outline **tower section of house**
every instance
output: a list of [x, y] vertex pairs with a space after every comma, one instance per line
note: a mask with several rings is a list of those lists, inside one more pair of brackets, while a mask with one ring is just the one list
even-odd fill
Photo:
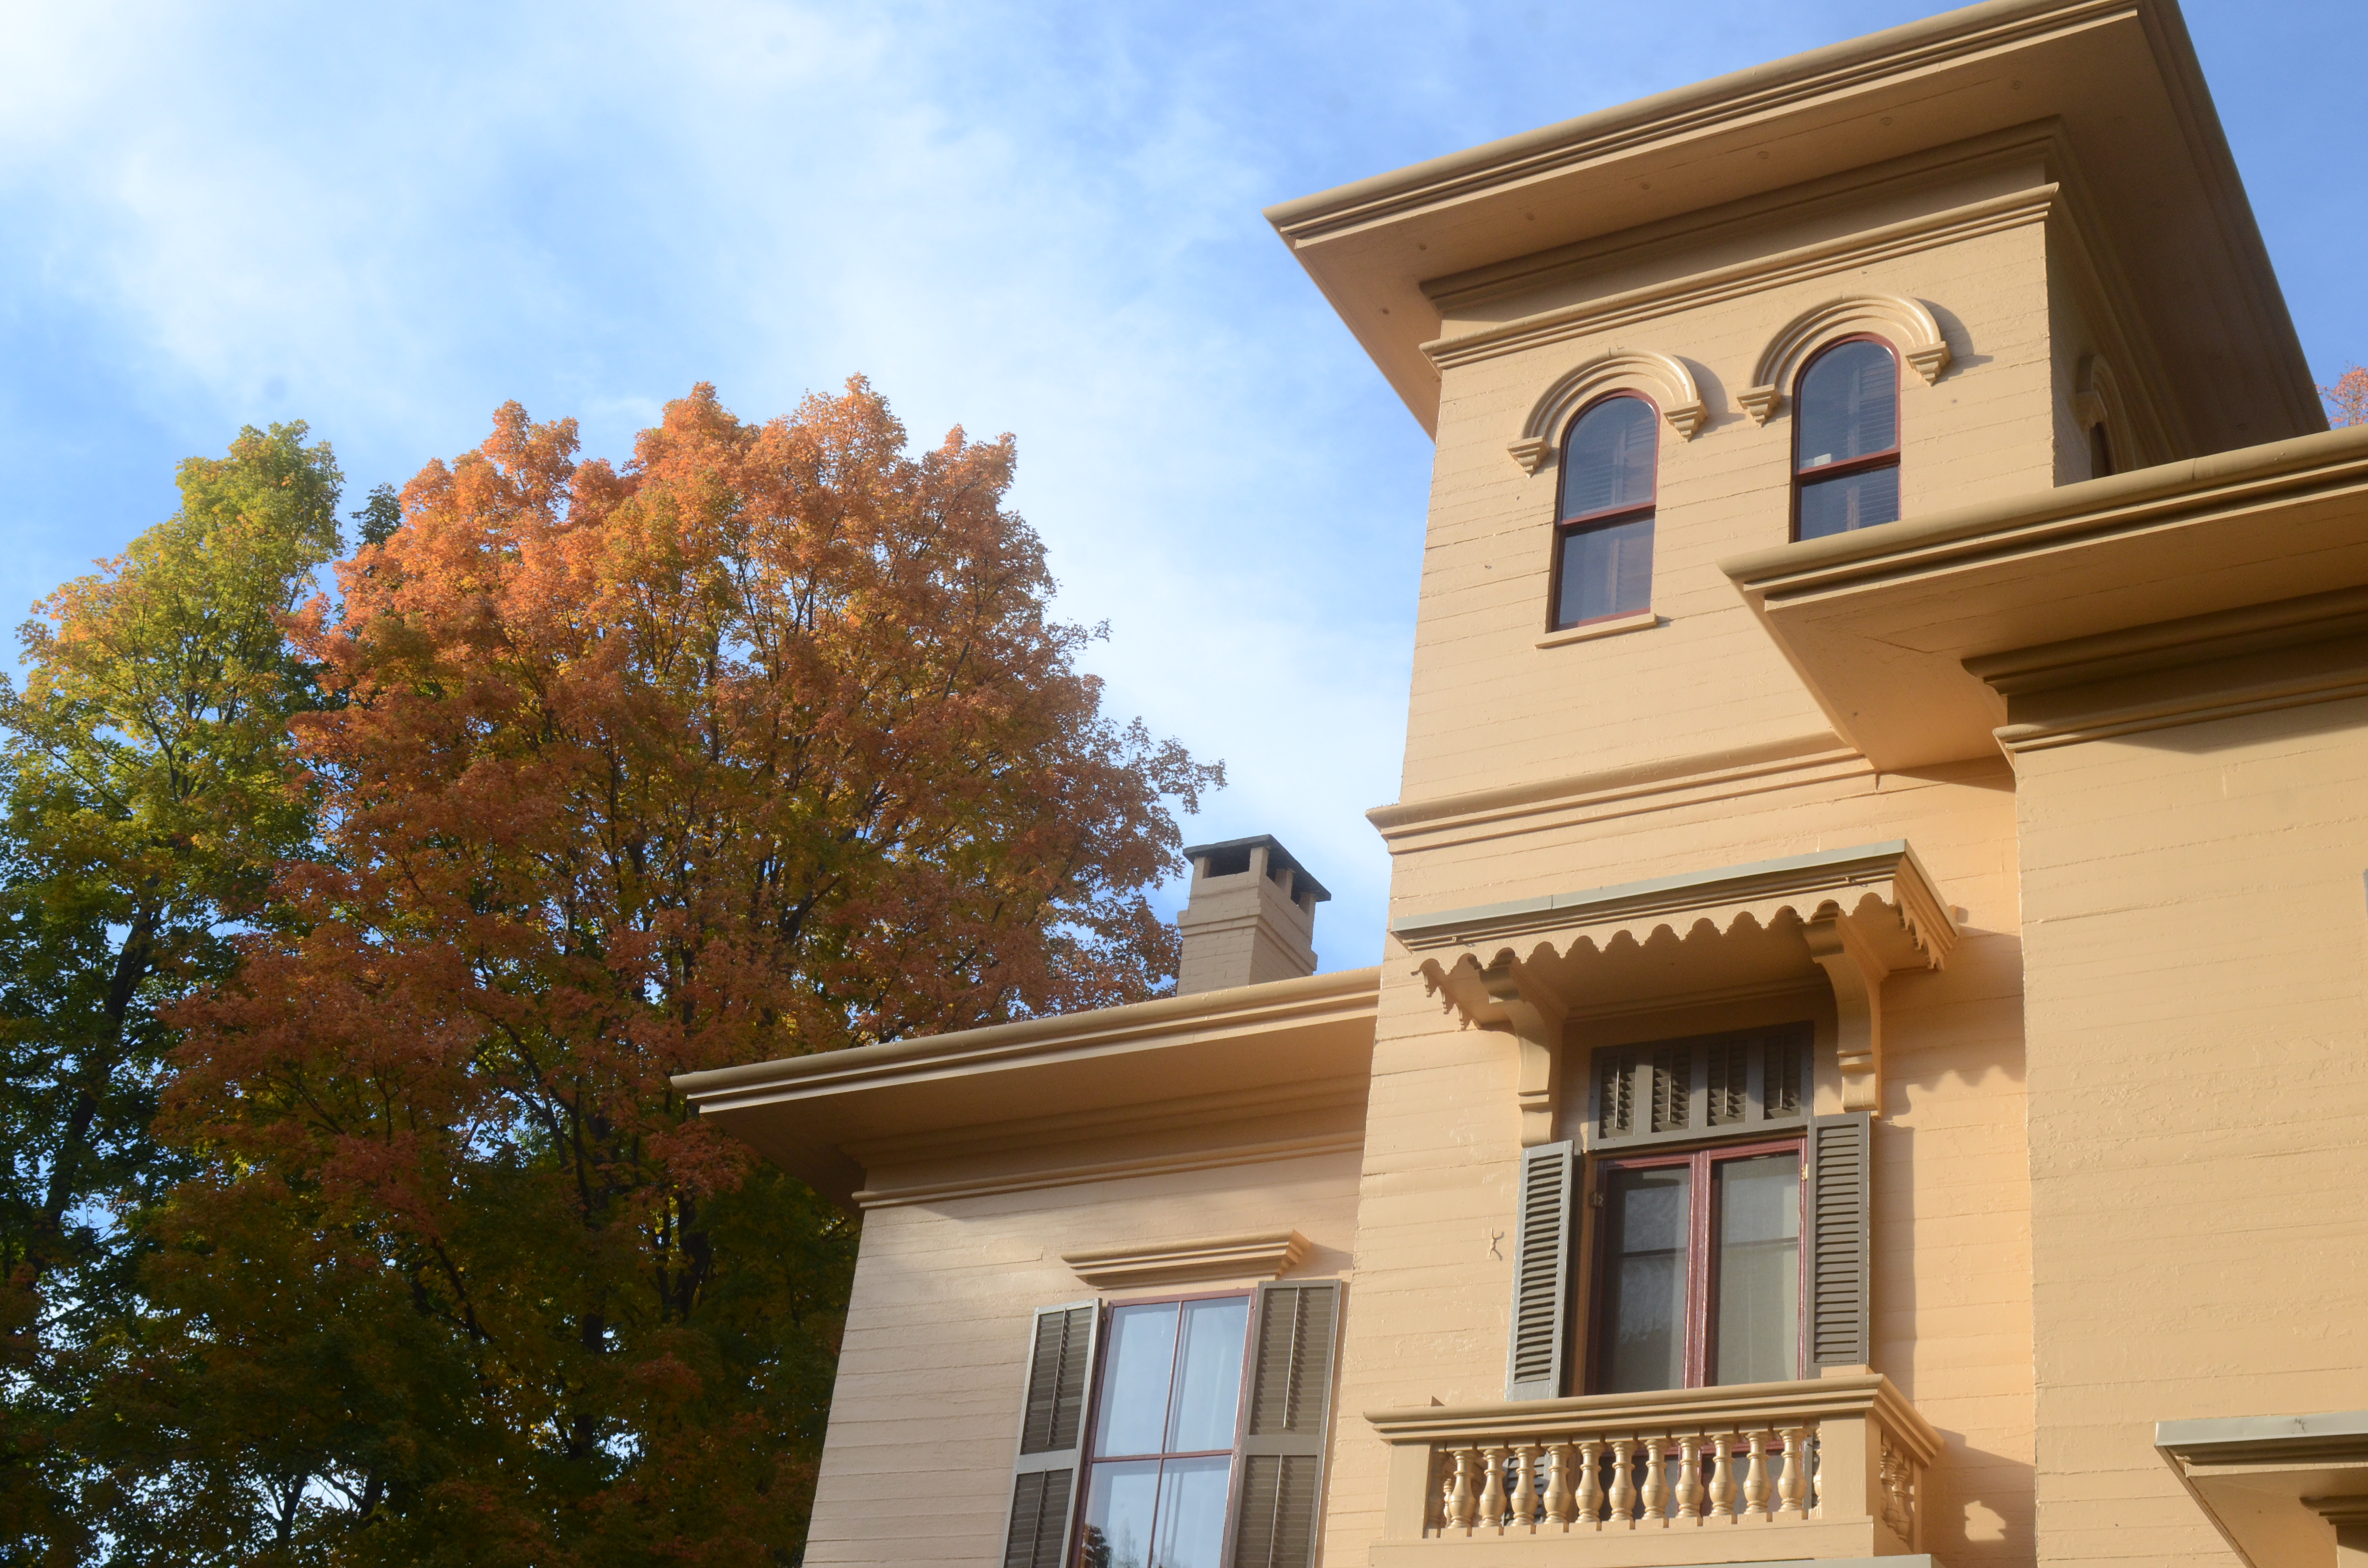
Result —
[[1656, 1568], [1783, 1562], [2314, 1568], [2368, 1549], [2368, 1368], [2355, 1318], [2368, 1290], [2368, 431], [2328, 431], [2186, 33], [2169, 0], [1999, 0], [1275, 207], [1272, 223], [1436, 444], [1401, 798], [1368, 813], [1394, 858], [1388, 933], [1377, 969], [1314, 974], [1320, 883], [1270, 837], [1197, 846], [1177, 997], [684, 1079], [693, 1102], [862, 1218], [862, 1247], [805, 1562], [1070, 1568]]

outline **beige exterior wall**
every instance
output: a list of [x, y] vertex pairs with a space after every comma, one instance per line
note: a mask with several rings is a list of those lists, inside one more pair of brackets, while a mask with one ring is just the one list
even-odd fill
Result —
[[2041, 1433], [2038, 1543], [2041, 1562], [2232, 1564], [2237, 1561], [2152, 1449], [2156, 1420], [2368, 1408], [2360, 1304], [2368, 1298], [2368, 1211], [2362, 1205], [2362, 1149], [2368, 1144], [2368, 1056], [2360, 1039], [2368, 917], [2368, 701], [2308, 706], [2025, 753], [2018, 760], [2028, 965], [2034, 1295]]
[[[1358, 1157], [1332, 1154], [871, 1209], [867, 1212], [805, 1560], [809, 1565], [928, 1563], [991, 1568], [1001, 1562], [1032, 1315], [1036, 1308], [1096, 1297], [1062, 1261], [1062, 1254], [1148, 1240], [1297, 1228], [1314, 1245], [1289, 1278], [1338, 1276], [1345, 1270], [1354, 1238]], [[1225, 1288], [1224, 1281], [1200, 1281], [1169, 1289], [1110, 1293], [1116, 1301]]]
[[[1877, 1123], [1874, 1181], [1874, 1362], [1949, 1438], [1928, 1500], [1927, 1548], [1957, 1568], [2032, 1562], [2033, 1431], [2030, 1235], [2011, 780], [2002, 764], [1943, 779], [1904, 778], [1827, 759], [1771, 788], [1765, 778], [1703, 797], [1680, 775], [1659, 800], [1627, 798], [1584, 820], [1402, 855], [1397, 864], [1400, 913], [1593, 886], [1905, 836], [1964, 914], [1967, 937], [1943, 972], [1897, 975], [1885, 986], [1889, 1022], [1884, 1114]], [[1511, 1044], [1503, 1033], [1461, 1028], [1404, 958], [1384, 964], [1360, 1218], [1356, 1305], [1349, 1320], [1324, 1562], [1335, 1568], [1361, 1563], [1381, 1526], [1386, 1454], [1359, 1413], [1395, 1405], [1483, 1403], [1503, 1398], [1511, 1283], [1509, 1248], [1520, 1151]], [[1786, 995], [1571, 1021], [1565, 1096], [1583, 1095], [1585, 1052], [1596, 1044], [1808, 1017], [1830, 1026], [1832, 996], [1821, 979], [1806, 979]]]
[[[1601, 333], [1452, 367], [1445, 371], [1414, 665], [1402, 801], [1706, 753], [1823, 731], [1827, 722], [1715, 565], [1736, 552], [1784, 542], [1789, 526], [1792, 421], [1787, 413], [1757, 426], [1736, 403], [1768, 343], [1796, 315], [1840, 296], [1876, 290], [1929, 302], [1945, 331], [1956, 363], [1934, 386], [1902, 368], [1902, 498], [1906, 515], [2051, 486], [2055, 481], [2054, 378], [2044, 221], [2020, 226], [1611, 327]], [[1665, 623], [1648, 631], [1543, 649], [1557, 465], [1526, 475], [1507, 451], [1536, 401], [1565, 372], [1617, 347], [1667, 354], [1688, 364], [1712, 413], [1710, 425], [1688, 441], [1663, 425], [1652, 608]], [[1945, 210], [1987, 191], [1985, 187], [1935, 191], [1928, 200]]]

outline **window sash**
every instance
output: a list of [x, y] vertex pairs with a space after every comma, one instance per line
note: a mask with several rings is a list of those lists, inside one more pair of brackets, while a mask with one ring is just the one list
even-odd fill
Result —
[[[1113, 1303], [1106, 1310], [1099, 1364], [1094, 1373], [1096, 1393], [1076, 1492], [1078, 1552], [1082, 1553], [1096, 1499], [1098, 1480], [1151, 1467], [1152, 1509], [1144, 1521], [1146, 1551], [1159, 1542], [1165, 1513], [1174, 1500], [1169, 1483], [1171, 1466], [1213, 1460], [1224, 1460], [1224, 1501], [1218, 1524], [1217, 1549], [1221, 1553], [1230, 1540], [1243, 1477], [1242, 1444], [1251, 1393], [1258, 1315], [1256, 1292], [1232, 1291], [1196, 1293]], [[1180, 1392], [1178, 1375], [1186, 1358], [1185, 1313], [1193, 1302], [1240, 1300], [1246, 1306], [1230, 1444], [1219, 1449], [1170, 1449]], [[1148, 1450], [1104, 1453], [1100, 1450], [1116, 1401], [1102, 1384], [1121, 1337], [1116, 1328], [1118, 1314], [1130, 1309], [1172, 1305], [1178, 1313], [1177, 1335], [1169, 1346], [1167, 1381], [1160, 1394], [1160, 1448]]]
[[1608, 1392], [1610, 1348], [1606, 1341], [1616, 1290], [1611, 1222], [1612, 1177], [1619, 1171], [1684, 1167], [1690, 1172], [1682, 1277], [1685, 1290], [1684, 1347], [1680, 1362], [1684, 1388], [1711, 1387], [1715, 1364], [1720, 1257], [1716, 1166], [1769, 1154], [1793, 1153], [1801, 1163], [1795, 1243], [1800, 1259], [1795, 1277], [1793, 1378], [1802, 1377], [1808, 1359], [1811, 1269], [1805, 1135], [1729, 1142], [1687, 1150], [1600, 1156], [1592, 1161], [1588, 1187], [1599, 1212], [1586, 1316], [1588, 1391]]

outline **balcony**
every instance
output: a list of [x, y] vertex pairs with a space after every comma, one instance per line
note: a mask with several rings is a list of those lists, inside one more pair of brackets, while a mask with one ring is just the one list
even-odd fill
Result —
[[1919, 1506], [1925, 1473], [1939, 1449], [1939, 1436], [1880, 1373], [1804, 1381], [1507, 1403], [1367, 1412], [1366, 1418], [1393, 1450], [1382, 1539], [1372, 1551], [1372, 1568], [1450, 1568], [1458, 1562], [1587, 1564], [1588, 1568], [1671, 1568], [1683, 1564], [1815, 1559], [1856, 1559], [1921, 1551]]

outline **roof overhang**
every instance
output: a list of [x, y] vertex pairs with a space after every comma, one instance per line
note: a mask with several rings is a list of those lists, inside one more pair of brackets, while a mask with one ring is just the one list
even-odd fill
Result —
[[1434, 286], [1464, 274], [1752, 201], [1859, 169], [2045, 120], [2056, 123], [2075, 163], [2089, 173], [2096, 233], [2119, 264], [2134, 309], [2155, 338], [2166, 382], [2196, 449], [2210, 451], [2325, 427], [2312, 379], [2181, 18], [2170, 0], [1997, 0], [1611, 108], [1268, 209], [1267, 216], [1426, 430], [1435, 430], [1440, 376], [1424, 347], [1443, 325]]
[[1372, 1051], [1379, 972], [1364, 968], [677, 1076], [672, 1083], [696, 1108], [842, 1206], [857, 1203], [872, 1161], [960, 1147], [964, 1134], [985, 1150], [1036, 1128], [1048, 1142], [1062, 1133], [1062, 1119], [1114, 1123], [1124, 1111], [1139, 1128], [1148, 1111], [1169, 1106], [1214, 1123], [1255, 1114], [1257, 1101], [1305, 1099], [1310, 1088], [1365, 1075]]
[[[2348, 428], [2205, 457], [1733, 558], [1721, 564], [1844, 738], [1882, 769], [1897, 771], [1985, 756], [2049, 736], [2048, 696], [2078, 686], [2091, 695], [2155, 669], [2222, 659], [2232, 680], [2282, 681], [2274, 657], [2253, 677], [2239, 666], [2281, 646], [2360, 633], [2368, 584], [2368, 428]], [[2131, 686], [2133, 712], [2147, 700]]]
[[2347, 1547], [2368, 1547], [2368, 1411], [2305, 1415], [2171, 1421], [2157, 1424], [2156, 1449], [2235, 1551], [2255, 1568], [2283, 1568], [2312, 1562], [2334, 1563], [2340, 1531]]

